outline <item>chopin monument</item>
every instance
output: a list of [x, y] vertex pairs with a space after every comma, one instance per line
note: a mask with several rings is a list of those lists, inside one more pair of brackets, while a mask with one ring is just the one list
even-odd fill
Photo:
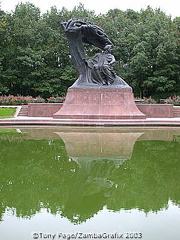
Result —
[[[103, 119], [107, 119], [111, 120], [116, 119], [142, 119], [146, 117], [136, 106], [132, 89], [124, 80], [117, 76], [112, 66], [115, 61], [114, 56], [110, 53], [113, 49], [113, 44], [103, 30], [98, 26], [88, 21], [80, 19], [70, 19], [69, 21], [61, 23], [66, 34], [72, 59], [79, 76], [73, 85], [68, 89], [65, 101], [61, 109], [53, 115], [53, 118], [62, 119]], [[83, 43], [87, 43], [96, 47], [99, 48], [99, 52], [91, 59], [86, 59]]]

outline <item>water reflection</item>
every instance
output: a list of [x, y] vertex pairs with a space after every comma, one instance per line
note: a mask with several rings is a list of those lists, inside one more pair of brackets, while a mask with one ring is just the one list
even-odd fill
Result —
[[3, 214], [7, 209], [11, 209], [16, 216], [24, 218], [32, 217], [44, 207], [53, 214], [59, 214], [67, 218], [74, 223], [79, 223], [84, 222], [92, 217], [106, 206], [109, 210], [115, 211], [137, 209], [146, 213], [159, 211], [164, 208], [168, 208], [168, 201], [170, 200], [179, 207], [180, 201], [180, 192], [178, 183], [180, 174], [180, 144], [178, 132], [176, 131], [171, 134], [164, 133], [164, 140], [160, 140], [160, 136], [157, 134], [156, 140], [152, 140], [152, 131], [148, 132], [140, 130], [123, 132], [123, 130], [112, 132], [90, 131], [65, 131], [60, 129], [47, 130], [44, 134], [39, 134], [43, 130], [25, 129], [21, 129], [18, 133], [14, 131], [8, 133], [4, 132], [0, 134], [0, 147], [1, 186], [0, 191], [1, 195], [0, 202], [0, 219], [3, 220]]

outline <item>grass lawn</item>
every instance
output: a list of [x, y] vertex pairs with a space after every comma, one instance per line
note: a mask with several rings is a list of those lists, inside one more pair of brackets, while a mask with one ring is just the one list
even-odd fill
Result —
[[14, 116], [16, 109], [15, 107], [11, 108], [5, 107], [0, 107], [0, 119], [5, 118], [9, 118]]
[[[17, 129], [0, 129], [0, 134], [9, 133], [17, 133], [16, 130]], [[1, 140], [1, 136], [0, 138]]]

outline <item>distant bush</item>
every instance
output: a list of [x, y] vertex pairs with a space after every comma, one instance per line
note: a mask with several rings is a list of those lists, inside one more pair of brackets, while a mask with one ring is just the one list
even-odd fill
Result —
[[163, 99], [155, 100], [150, 97], [148, 98], [136, 98], [135, 101], [136, 103], [147, 104], [155, 104], [159, 103], [168, 104], [173, 104], [175, 106], [180, 106], [180, 96], [172, 96], [174, 97], [169, 97], [165, 99]]
[[147, 98], [144, 98], [144, 102], [147, 104], [156, 104], [158, 102], [150, 97]]
[[28, 104], [28, 102], [33, 102], [33, 98], [29, 96], [25, 97], [21, 96], [16, 96], [11, 95], [7, 96], [0, 96], [0, 105], [21, 105]]
[[60, 103], [64, 102], [65, 98], [66, 97], [51, 97], [46, 99], [48, 103]]
[[164, 100], [164, 102], [168, 104], [172, 104], [176, 106], [180, 106], [180, 96], [172, 96], [174, 97], [170, 97]]
[[150, 97], [146, 98], [145, 97], [143, 98], [136, 98], [135, 101], [136, 103], [149, 104], [155, 104], [158, 102]]
[[65, 97], [51, 97], [46, 99], [39, 97], [40, 96], [34, 98], [30, 96], [16, 96], [11, 95], [7, 96], [0, 96], [0, 105], [27, 105], [29, 103], [46, 103], [44, 102], [53, 103], [59, 103], [64, 102]]

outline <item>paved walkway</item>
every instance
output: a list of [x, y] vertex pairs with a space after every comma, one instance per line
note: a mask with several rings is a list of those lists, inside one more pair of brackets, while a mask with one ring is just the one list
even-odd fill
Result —
[[137, 119], [119, 119], [115, 120], [101, 119], [54, 119], [51, 117], [16, 117], [12, 118], [0, 119], [0, 126], [19, 125], [59, 125], [76, 126], [80, 125], [85, 126], [180, 126], [180, 118], [157, 118]]

